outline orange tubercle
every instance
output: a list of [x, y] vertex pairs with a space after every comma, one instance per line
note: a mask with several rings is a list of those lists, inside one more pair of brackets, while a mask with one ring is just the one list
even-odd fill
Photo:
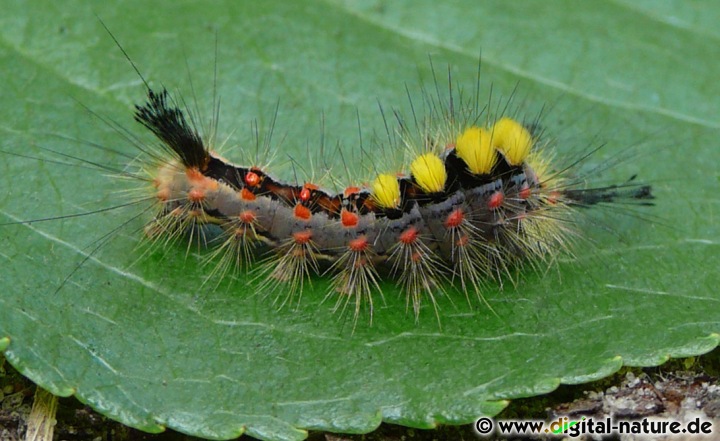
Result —
[[493, 210], [498, 208], [502, 206], [504, 202], [504, 196], [503, 192], [500, 190], [495, 192], [490, 196], [490, 197], [488, 201], [488, 207]]
[[350, 187], [346, 187], [344, 191], [344, 195], [347, 199], [348, 198], [360, 192], [360, 188], [355, 186], [348, 186]]
[[242, 188], [240, 193], [241, 199], [242, 199], [246, 201], [252, 201], [256, 199], [256, 195], [246, 188]]
[[399, 240], [402, 244], [409, 245], [416, 241], [419, 235], [419, 233], [415, 227], [410, 226], [400, 235]]
[[527, 199], [532, 195], [532, 191], [530, 187], [526, 184], [525, 183], [521, 189], [518, 194], [518, 196], [522, 199]]
[[193, 188], [188, 192], [188, 196], [187, 196], [189, 201], [194, 203], [198, 203], [202, 202], [205, 198], [205, 191], [199, 188]]
[[250, 210], [243, 210], [238, 216], [241, 222], [246, 223], [244, 224], [249, 224], [253, 223], [256, 219], [256, 215], [254, 211]]
[[446, 228], [454, 228], [458, 227], [463, 224], [464, 219], [464, 215], [463, 210], [459, 208], [451, 212], [446, 219], [444, 224]]
[[246, 174], [244, 178], [245, 184], [249, 187], [254, 187], [258, 185], [260, 181], [260, 178], [258, 174], [254, 172], [251, 171]]
[[363, 236], [350, 240], [348, 244], [348, 248], [352, 251], [357, 252], [365, 251], [369, 246], [367, 239]]
[[293, 234], [293, 238], [296, 244], [300, 244], [300, 245], [309, 243], [311, 240], [312, 236], [312, 232], [308, 230], [304, 230], [302, 231], [294, 232]]
[[358, 215], [349, 211], [345, 209], [341, 209], [341, 222], [344, 227], [354, 227], [358, 225], [359, 219]]
[[201, 181], [205, 179], [205, 177], [197, 168], [191, 167], [193, 168], [186, 168], [185, 173], [186, 171], [186, 175], [190, 181]]
[[301, 204], [297, 204], [294, 209], [294, 214], [295, 218], [302, 220], [309, 220], [312, 216], [310, 209], [306, 207]]

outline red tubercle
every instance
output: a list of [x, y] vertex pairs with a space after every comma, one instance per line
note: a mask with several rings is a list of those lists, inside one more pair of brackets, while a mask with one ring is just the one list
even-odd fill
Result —
[[463, 224], [464, 218], [464, 214], [461, 208], [456, 209], [448, 215], [444, 223], [445, 227], [449, 229], [458, 227]]
[[532, 194], [532, 189], [526, 184], [524, 184], [520, 190], [518, 194], [519, 198], [522, 199], [528, 199]]
[[200, 171], [200, 170], [195, 167], [188, 167], [185, 171], [187, 177], [189, 181], [201, 181], [205, 179], [205, 177]]
[[302, 245], [306, 244], [310, 242], [312, 238], [312, 232], [308, 230], [304, 230], [302, 231], [294, 232], [293, 235], [293, 240], [294, 240], [296, 244]]
[[399, 237], [399, 241], [405, 245], [409, 245], [413, 243], [418, 239], [419, 235], [418, 230], [414, 227], [410, 225]]
[[256, 215], [254, 211], [252, 210], [243, 210], [238, 216], [239, 219], [242, 223], [249, 224], [253, 223], [256, 219]]
[[349, 198], [354, 195], [358, 194], [361, 190], [359, 187], [355, 186], [350, 186], [346, 187], [343, 193], [345, 198]]
[[345, 209], [341, 209], [341, 222], [343, 226], [348, 228], [357, 226], [359, 222], [359, 216], [356, 214]]
[[201, 203], [205, 198], [205, 193], [202, 189], [196, 188], [192, 188], [192, 189], [188, 191], [188, 200], [193, 203]]
[[244, 180], [245, 184], [249, 187], [253, 187], [257, 186], [260, 182], [260, 176], [256, 173], [252, 171], [250, 171], [245, 174]]
[[348, 244], [349, 249], [354, 252], [359, 252], [367, 250], [369, 246], [368, 240], [364, 235], [355, 239], [350, 240]]
[[503, 205], [504, 201], [504, 194], [502, 190], [498, 190], [491, 195], [488, 201], [488, 209], [489, 207], [492, 211], [493, 210], [497, 209]]
[[246, 188], [242, 188], [240, 192], [240, 196], [242, 200], [247, 201], [253, 201], [256, 199], [256, 195]]
[[297, 204], [294, 208], [294, 211], [293, 211], [295, 218], [306, 221], [311, 219], [312, 215], [310, 209], [301, 204]]
[[303, 187], [300, 191], [298, 198], [303, 202], [308, 202], [312, 196], [312, 192], [320, 189], [317, 185], [310, 183], [305, 183]]

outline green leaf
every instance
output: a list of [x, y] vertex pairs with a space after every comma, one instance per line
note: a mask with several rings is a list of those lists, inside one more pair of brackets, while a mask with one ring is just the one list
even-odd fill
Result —
[[[376, 103], [409, 112], [404, 84], [419, 103], [420, 84], [434, 88], [428, 54], [441, 78], [449, 64], [456, 88], [473, 91], [478, 56], [482, 52], [482, 93], [492, 89], [500, 104], [519, 86], [515, 101], [533, 116], [547, 102], [552, 108], [542, 123], [547, 133], [558, 138], [559, 161], [607, 139], [608, 143], [590, 162], [612, 164], [600, 182], [621, 182], [634, 174], [654, 185], [658, 205], [645, 210], [622, 207], [579, 215], [578, 227], [589, 240], [545, 274], [526, 270], [516, 285], [490, 286], [484, 294], [498, 315], [455, 294], [439, 300], [441, 330], [430, 307], [424, 308], [418, 324], [395, 289], [386, 285], [385, 303], [376, 309], [372, 328], [362, 316], [353, 335], [351, 320], [332, 313], [333, 301], [322, 303], [327, 281], [315, 280], [297, 308], [278, 309], [245, 285], [249, 278], [205, 283], [204, 252], [179, 246], [144, 254], [141, 225], [151, 216], [138, 205], [91, 215], [1, 227], [0, 349], [19, 371], [58, 396], [72, 395], [127, 425], [155, 432], [167, 427], [207, 438], [232, 438], [244, 433], [263, 439], [303, 439], [306, 429], [366, 433], [384, 421], [427, 429], [441, 423], [459, 424], [499, 412], [510, 399], [545, 393], [564, 383], [580, 383], [607, 376], [624, 364], [643, 366], [710, 351], [720, 340], [719, 254], [717, 145], [720, 116], [720, 48], [716, 45], [718, 5], [681, 2], [660, 8], [653, 2], [319, 2], [175, 2], [150, 7], [137, 0], [104, 5], [81, 2], [3, 2], [0, 20], [0, 78], [2, 82], [2, 149], [17, 154], [2, 156], [0, 214], [4, 222], [68, 215], [118, 205], [136, 196], [117, 191], [128, 187], [98, 171], [92, 163], [121, 168], [137, 153], [130, 141], [82, 107], [117, 123], [145, 141], [152, 140], [132, 119], [132, 105], [143, 100], [143, 85], [94, 14], [102, 18], [151, 84], [178, 88], [193, 108], [193, 89], [206, 116], [212, 107], [215, 64], [218, 72], [216, 92], [222, 100], [219, 140], [230, 137], [227, 156], [253, 155], [251, 121], [268, 128], [279, 99], [273, 172], [290, 180], [294, 173], [310, 175], [308, 156], [316, 163], [324, 113], [326, 146], [340, 143], [353, 169], [359, 168], [357, 115], [361, 118], [364, 145], [373, 161], [385, 154], [371, 146], [370, 133], [385, 131]], [[341, 179], [344, 172], [338, 155], [325, 152]], [[57, 164], [78, 162], [61, 154], [82, 158], [86, 167]]]

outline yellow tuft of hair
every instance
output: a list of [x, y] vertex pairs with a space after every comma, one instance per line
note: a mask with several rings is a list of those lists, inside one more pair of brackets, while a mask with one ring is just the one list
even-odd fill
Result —
[[497, 161], [497, 156], [496, 151], [491, 142], [491, 135], [487, 130], [476, 126], [472, 126], [464, 131], [457, 139], [455, 149], [456, 153], [465, 163], [470, 171], [475, 174], [489, 174]]
[[495, 123], [492, 129], [492, 143], [498, 150], [502, 152], [505, 158], [510, 165], [519, 165], [523, 163], [530, 153], [533, 143], [532, 137], [529, 131], [520, 123], [510, 118], [504, 117]]
[[372, 196], [379, 206], [383, 208], [397, 208], [400, 204], [400, 187], [396, 176], [389, 174], [379, 174], [374, 181], [372, 185]]
[[435, 154], [431, 153], [427, 153], [417, 157], [410, 165], [411, 172], [418, 186], [426, 193], [437, 193], [443, 191], [447, 178], [445, 167], [443, 161]]

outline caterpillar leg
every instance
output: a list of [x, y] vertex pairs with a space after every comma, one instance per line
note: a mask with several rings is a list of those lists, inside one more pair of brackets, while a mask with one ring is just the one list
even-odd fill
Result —
[[348, 305], [353, 305], [354, 323], [356, 324], [364, 303], [368, 306], [371, 324], [374, 310], [373, 291], [377, 291], [382, 297], [382, 292], [378, 283], [379, 277], [373, 262], [373, 255], [370, 249], [370, 245], [364, 236], [351, 241], [346, 252], [328, 269], [327, 273], [334, 274], [330, 290], [325, 299], [336, 296], [337, 298], [334, 310], [344, 312]]
[[438, 307], [435, 297], [436, 293], [444, 293], [442, 286], [442, 271], [447, 271], [446, 267], [439, 260], [433, 251], [429, 249], [420, 236], [419, 232], [414, 226], [410, 226], [400, 235], [399, 240], [391, 251], [389, 260], [392, 264], [392, 273], [406, 294], [406, 309], [412, 306], [416, 321], [418, 321], [423, 297], [427, 297], [431, 302], [439, 323]]
[[279, 304], [280, 309], [290, 303], [300, 304], [305, 281], [309, 281], [311, 274], [319, 274], [319, 268], [317, 258], [317, 251], [313, 243], [311, 230], [303, 230], [292, 233], [292, 238], [284, 241], [270, 257], [261, 265], [257, 278], [264, 277], [260, 285], [260, 290], [275, 295], [274, 304]]

